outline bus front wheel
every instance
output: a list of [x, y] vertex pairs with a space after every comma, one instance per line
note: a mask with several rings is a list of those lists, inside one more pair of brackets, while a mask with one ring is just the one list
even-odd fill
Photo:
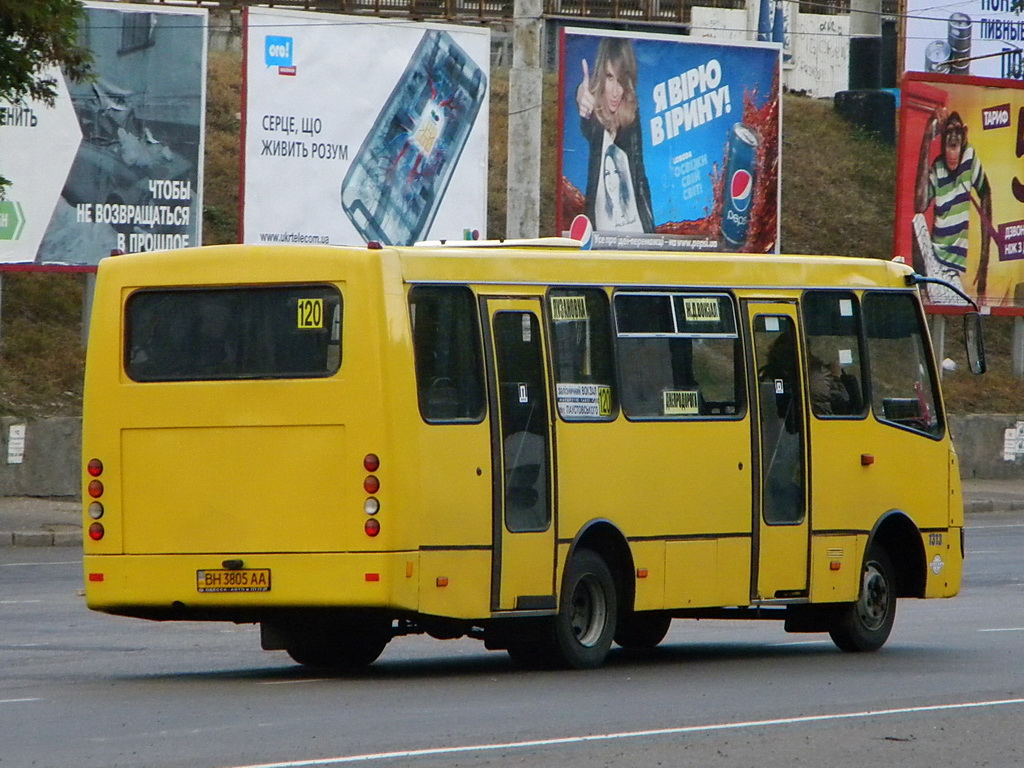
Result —
[[618, 603], [615, 582], [605, 561], [596, 552], [581, 548], [570, 561], [564, 574], [560, 608], [553, 625], [553, 649], [559, 661], [567, 667], [579, 669], [596, 668], [604, 662], [615, 634]]
[[875, 651], [882, 647], [890, 635], [895, 618], [897, 595], [892, 564], [886, 550], [873, 544], [867, 551], [862, 569], [860, 591], [857, 601], [842, 608], [830, 632], [831, 639], [841, 650], [853, 652]]

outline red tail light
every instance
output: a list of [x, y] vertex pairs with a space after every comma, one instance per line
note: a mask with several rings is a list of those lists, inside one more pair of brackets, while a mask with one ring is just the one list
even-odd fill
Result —
[[103, 471], [103, 465], [101, 460], [94, 458], [87, 463], [87, 471], [90, 476], [95, 477], [99, 477]]
[[364, 481], [364, 489], [367, 494], [375, 494], [379, 491], [380, 485], [379, 479], [374, 475], [368, 475]]
[[365, 522], [364, 529], [367, 536], [374, 537], [380, 533], [380, 524], [376, 518], [370, 518]]
[[100, 541], [103, 537], [105, 532], [102, 524], [96, 522], [89, 525], [88, 534], [91, 539], [95, 541]]
[[104, 493], [104, 487], [102, 482], [98, 480], [91, 480], [88, 486], [88, 493], [93, 498], [99, 498]]
[[380, 465], [380, 458], [375, 454], [371, 453], [366, 455], [363, 462], [364, 469], [368, 472], [373, 472], [377, 471]]

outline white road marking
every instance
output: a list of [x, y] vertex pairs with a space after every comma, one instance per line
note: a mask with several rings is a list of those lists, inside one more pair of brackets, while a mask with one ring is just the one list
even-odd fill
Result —
[[31, 599], [27, 600], [0, 600], [0, 605], [8, 605], [29, 604], [40, 603], [43, 601], [39, 599]]
[[17, 703], [36, 702], [43, 701], [43, 698], [20, 698], [16, 699], [0, 699], [0, 704], [10, 704]]
[[977, 630], [980, 632], [1024, 632], [1024, 627], [1014, 627], [1010, 628], [987, 628]]
[[1020, 523], [1016, 524], [1000, 524], [978, 525], [971, 525], [967, 526], [967, 531], [980, 530], [989, 530], [1009, 528], [1019, 528], [1024, 527], [1024, 524]]
[[747, 721], [635, 731], [488, 744], [416, 749], [402, 751], [371, 753], [327, 758], [236, 766], [230, 768], [301, 768], [395, 759], [403, 759], [474, 752], [504, 751], [553, 746], [562, 746], [645, 737], [686, 734], [844, 720], [883, 717], [897, 715], [984, 708], [1009, 705], [1024, 705], [1024, 698], [1009, 699], [941, 705], [936, 705], [805, 716], [754, 721]]
[[11, 563], [0, 563], [0, 567], [12, 567], [35, 566], [69, 565], [80, 565], [82, 561], [60, 561], [56, 562], [33, 562]]
[[329, 678], [306, 678], [304, 679], [269, 681], [262, 681], [257, 684], [262, 685], [282, 685], [299, 684], [319, 682], [325, 682], [331, 679]]
[[783, 642], [771, 643], [770, 647], [787, 647], [798, 646], [821, 645], [832, 645], [832, 641], [828, 640], [810, 640], [808, 641], [801, 641]]

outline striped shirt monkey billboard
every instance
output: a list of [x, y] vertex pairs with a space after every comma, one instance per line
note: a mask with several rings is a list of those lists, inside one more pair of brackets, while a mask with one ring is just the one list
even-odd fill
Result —
[[[895, 255], [912, 264], [919, 273], [952, 281], [981, 304], [1013, 314], [1024, 313], [1024, 162], [1024, 83], [1010, 80], [907, 72], [902, 83], [897, 180]], [[934, 305], [963, 305], [963, 301], [943, 287], [928, 286], [928, 301]]]

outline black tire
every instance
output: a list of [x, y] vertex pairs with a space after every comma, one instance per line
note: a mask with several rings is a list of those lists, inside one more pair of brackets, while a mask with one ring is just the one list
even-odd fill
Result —
[[390, 633], [382, 627], [359, 626], [348, 628], [334, 627], [303, 631], [289, 643], [286, 651], [293, 660], [306, 667], [341, 672], [363, 669], [371, 664], [379, 657], [390, 640]]
[[550, 646], [539, 642], [516, 642], [509, 644], [506, 650], [515, 665], [523, 669], [547, 669], [555, 666], [555, 661], [552, 656], [552, 650]]
[[842, 651], [855, 652], [876, 651], [884, 645], [892, 630], [896, 613], [897, 591], [893, 568], [886, 549], [872, 545], [866, 553], [861, 575], [860, 593], [857, 601], [842, 607], [829, 634], [834, 642]]
[[614, 580], [607, 565], [599, 555], [589, 549], [579, 549], [568, 564], [563, 579], [560, 606], [553, 623], [551, 649], [553, 657], [559, 665], [577, 669], [599, 668], [607, 656], [616, 630], [618, 599]]
[[613, 639], [621, 647], [634, 650], [648, 650], [657, 646], [667, 634], [671, 621], [671, 615], [656, 613], [633, 613], [620, 623]]

